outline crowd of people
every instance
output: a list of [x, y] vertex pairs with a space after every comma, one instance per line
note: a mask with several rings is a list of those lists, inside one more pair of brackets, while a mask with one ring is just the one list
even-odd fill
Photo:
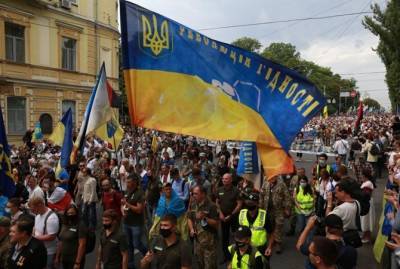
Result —
[[[223, 142], [213, 142], [192, 137], [159, 132], [142, 128], [125, 128], [125, 135], [118, 150], [112, 150], [108, 144], [94, 137], [88, 137], [78, 163], [68, 166], [68, 173], [55, 174], [61, 149], [45, 140], [33, 144], [28, 133], [24, 138], [24, 145], [11, 147], [12, 177], [17, 188], [13, 197], [0, 196], [0, 268], [84, 268], [87, 255], [94, 252], [96, 262], [85, 268], [175, 268], [268, 268], [270, 257], [283, 253], [285, 236], [298, 236], [296, 247], [305, 257], [305, 268], [357, 268], [357, 247], [371, 242], [375, 219], [372, 194], [388, 168], [387, 199], [398, 209], [398, 188], [400, 181], [400, 120], [389, 115], [375, 115], [364, 118], [357, 133], [350, 127], [354, 118], [345, 117], [315, 118], [304, 128], [304, 132], [311, 132], [326, 145], [331, 145], [336, 157], [332, 163], [326, 154], [318, 154], [312, 171], [307, 171], [297, 162], [293, 174], [277, 176], [263, 182], [261, 186], [255, 186], [247, 175], [238, 175], [239, 151]], [[392, 240], [386, 244], [392, 253], [394, 267], [400, 247], [400, 238], [394, 223]], [[394, 210], [393, 218], [400, 221], [400, 215]], [[301, 133], [294, 143], [303, 143]], [[289, 222], [289, 230], [285, 231], [285, 222]]]

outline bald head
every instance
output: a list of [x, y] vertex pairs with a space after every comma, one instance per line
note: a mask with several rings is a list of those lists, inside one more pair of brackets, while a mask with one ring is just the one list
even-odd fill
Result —
[[224, 174], [222, 178], [222, 182], [224, 186], [231, 186], [232, 184], [232, 175], [229, 173], [225, 173], [227, 174]]

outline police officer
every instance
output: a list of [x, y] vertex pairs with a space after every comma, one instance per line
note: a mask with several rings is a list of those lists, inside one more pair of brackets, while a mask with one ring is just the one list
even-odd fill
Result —
[[186, 242], [179, 238], [179, 237], [176, 233], [177, 218], [171, 214], [167, 214], [160, 220], [160, 235], [154, 238], [151, 243], [151, 249], [141, 261], [141, 269], [156, 268], [164, 269], [171, 268], [187, 269], [191, 268], [192, 258], [190, 247]]
[[101, 234], [100, 240], [100, 244], [98, 248], [98, 253], [96, 265], [96, 269], [128, 269], [128, 244], [127, 240], [126, 235], [121, 232], [119, 228], [118, 216], [114, 209], [109, 209], [104, 212], [102, 218], [103, 226], [103, 230]]
[[258, 208], [259, 200], [259, 194], [256, 192], [251, 192], [244, 196], [244, 205], [245, 209], [242, 209], [239, 214], [239, 225], [249, 227], [252, 233], [251, 238], [251, 246], [257, 248], [261, 253], [267, 257], [271, 255], [272, 251], [272, 247], [274, 242], [274, 238], [272, 234], [273, 230], [273, 223], [271, 219], [267, 218], [267, 213], [265, 209]]
[[264, 259], [263, 255], [259, 252], [257, 248], [251, 246], [250, 242], [252, 235], [251, 229], [245, 226], [240, 226], [234, 235], [235, 244], [228, 247], [229, 252], [231, 256], [231, 260], [230, 265], [227, 267], [233, 269], [239, 268], [242, 269], [264, 269]]
[[190, 206], [189, 212], [188, 225], [191, 237], [194, 238], [194, 251], [198, 264], [198, 268], [207, 269], [217, 269], [217, 248], [218, 242], [217, 238], [219, 225], [218, 211], [216, 206], [207, 196], [207, 192], [205, 186], [198, 185], [193, 188], [193, 201]]
[[242, 206], [242, 201], [240, 197], [240, 192], [236, 187], [232, 185], [232, 175], [228, 173], [223, 175], [222, 180], [223, 186], [217, 190], [217, 196], [216, 203], [219, 210], [219, 216], [221, 223], [222, 245], [224, 256], [223, 264], [228, 260], [228, 250], [231, 228], [234, 232], [237, 228], [237, 224], [238, 214]]

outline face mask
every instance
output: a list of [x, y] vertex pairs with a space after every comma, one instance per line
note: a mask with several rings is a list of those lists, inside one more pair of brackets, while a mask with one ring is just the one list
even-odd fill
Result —
[[246, 246], [246, 243], [242, 242], [240, 242], [236, 241], [235, 244], [237, 248], [242, 248]]
[[76, 221], [77, 219], [77, 215], [67, 215], [67, 218], [68, 222], [72, 223]]
[[319, 160], [319, 164], [322, 166], [325, 166], [326, 165], [326, 161], [324, 160]]
[[5, 208], [5, 212], [8, 214], [12, 213], [11, 212], [11, 209], [9, 208]]
[[307, 186], [307, 183], [300, 183], [300, 185], [303, 189], [304, 188]]
[[160, 235], [165, 238], [168, 238], [172, 233], [171, 229], [164, 229], [160, 228]]
[[111, 222], [110, 224], [103, 224], [103, 226], [105, 230], [109, 230], [112, 226]]
[[255, 210], [257, 207], [257, 205], [253, 204], [246, 204], [247, 209], [251, 211]]

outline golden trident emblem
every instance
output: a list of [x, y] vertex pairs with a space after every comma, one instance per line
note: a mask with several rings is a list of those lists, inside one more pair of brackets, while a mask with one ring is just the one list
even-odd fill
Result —
[[151, 24], [146, 16], [142, 15], [143, 38], [143, 46], [151, 49], [152, 53], [156, 56], [160, 54], [163, 49], [169, 49], [169, 45], [168, 26], [168, 22], [164, 20], [161, 24], [161, 34], [159, 34], [157, 24], [157, 19], [155, 15], [152, 16], [153, 20], [153, 26], [154, 32], [153, 34]]

